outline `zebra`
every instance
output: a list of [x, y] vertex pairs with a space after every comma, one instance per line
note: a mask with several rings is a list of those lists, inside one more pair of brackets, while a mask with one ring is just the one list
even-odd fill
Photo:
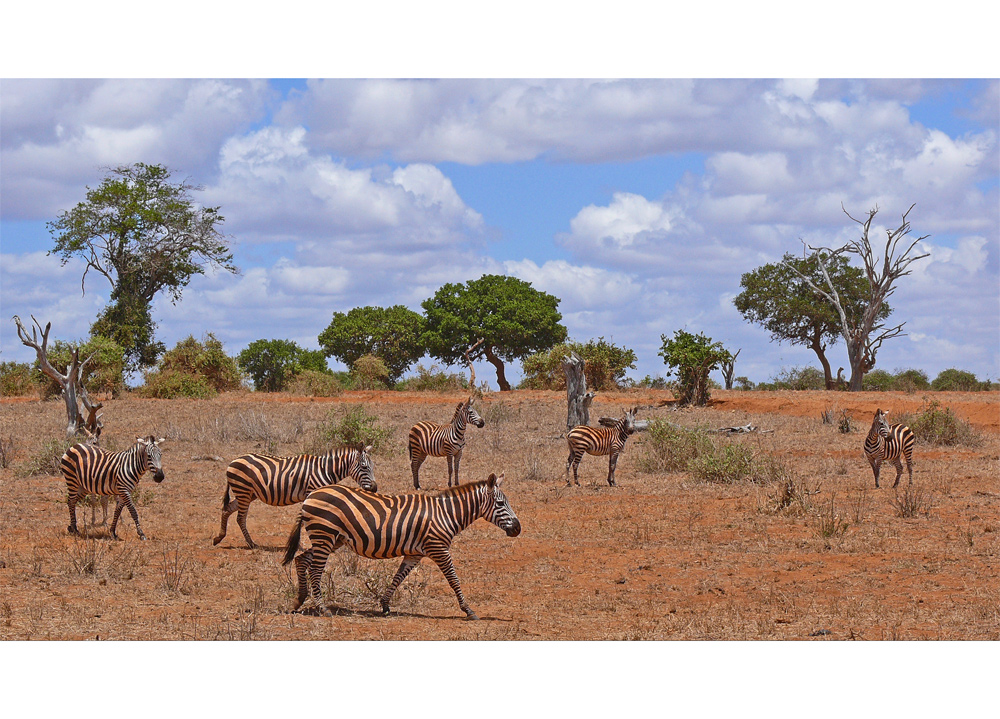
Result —
[[[247, 454], [232, 461], [227, 468], [227, 484], [223, 498], [220, 533], [213, 540], [213, 545], [218, 545], [226, 535], [228, 522], [232, 513], [237, 512], [238, 524], [250, 549], [257, 548], [246, 527], [246, 522], [249, 506], [256, 498], [271, 506], [285, 506], [301, 502], [313, 491], [325, 485], [335, 484], [349, 475], [363, 488], [372, 492], [377, 491], [370, 454], [373, 445], [358, 444], [338, 449], [319, 456], [307, 455], [280, 457], [263, 454]], [[230, 489], [235, 498], [231, 500]]]
[[479, 428], [485, 427], [485, 420], [473, 409], [474, 396], [467, 401], [458, 403], [450, 424], [439, 424], [428, 421], [418, 423], [410, 429], [408, 439], [408, 454], [411, 466], [414, 488], [419, 489], [419, 469], [427, 456], [446, 456], [448, 468], [448, 486], [452, 487], [452, 476], [454, 467], [454, 487], [459, 485], [459, 467], [465, 442], [466, 425], [470, 423]]
[[634, 420], [638, 407], [625, 411], [623, 418], [616, 421], [611, 426], [593, 427], [586, 425], [575, 426], [568, 432], [567, 437], [570, 452], [565, 471], [567, 486], [571, 486], [569, 471], [572, 466], [574, 480], [577, 486], [581, 486], [578, 479], [578, 467], [585, 453], [597, 456], [609, 455], [609, 471], [607, 479], [609, 486], [615, 486], [614, 475], [618, 457], [628, 438], [635, 430]]
[[892, 488], [898, 487], [903, 468], [900, 455], [905, 459], [910, 484], [912, 484], [912, 449], [916, 438], [910, 428], [902, 424], [889, 425], [887, 419], [888, 414], [880, 409], [876, 410], [870, 430], [864, 442], [864, 453], [870, 464], [874, 473], [875, 487], [879, 488], [880, 465], [884, 460], [891, 461], [898, 471]]
[[155, 482], [160, 483], [164, 478], [160, 445], [164, 442], [164, 438], [156, 439], [152, 435], [147, 438], [136, 438], [136, 445], [128, 450], [117, 452], [108, 452], [98, 447], [83, 443], [76, 444], [68, 449], [61, 459], [61, 470], [67, 485], [67, 501], [70, 517], [69, 534], [78, 534], [76, 515], [76, 504], [84, 495], [116, 496], [117, 500], [110, 531], [111, 536], [117, 540], [116, 528], [123, 508], [127, 507], [135, 523], [140, 540], [146, 539], [141, 527], [132, 495], [142, 475], [153, 470]]
[[[460, 607], [470, 620], [479, 619], [465, 600], [450, 554], [450, 545], [455, 536], [480, 517], [498, 526], [511, 538], [521, 533], [521, 525], [501, 488], [505, 477], [502, 472], [499, 477], [491, 473], [487, 479], [444, 490], [432, 495], [418, 494], [380, 495], [343, 486], [328, 486], [313, 492], [303, 504], [299, 518], [288, 538], [283, 565], [288, 565], [294, 558], [298, 583], [298, 596], [292, 611], [297, 611], [309, 596], [325, 614], [330, 611], [322, 605], [320, 583], [328, 556], [346, 543], [359, 555], [378, 559], [402, 557], [402, 562], [391, 583], [380, 597], [382, 615], [389, 614], [392, 594], [424, 556], [429, 557], [441, 570], [455, 594]], [[303, 524], [312, 547], [296, 557]]]

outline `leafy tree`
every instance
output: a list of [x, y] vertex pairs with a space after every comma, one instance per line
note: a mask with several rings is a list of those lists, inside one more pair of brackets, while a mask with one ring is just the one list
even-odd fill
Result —
[[325, 358], [319, 350], [303, 350], [294, 341], [274, 339], [261, 339], [253, 342], [237, 356], [237, 364], [253, 379], [256, 390], [270, 392], [283, 391], [297, 374], [303, 370], [320, 371], [327, 371]]
[[422, 341], [430, 355], [449, 364], [459, 361], [470, 346], [482, 339], [483, 343], [473, 351], [472, 359], [484, 356], [496, 368], [498, 385], [503, 392], [511, 389], [504, 372], [504, 361], [511, 361], [545, 350], [566, 339], [567, 329], [558, 322], [563, 318], [557, 310], [560, 299], [533, 288], [530, 283], [511, 277], [496, 275], [485, 275], [464, 284], [448, 283], [441, 287], [434, 296], [422, 303], [427, 323]]
[[671, 373], [676, 373], [678, 377], [678, 398], [681, 404], [706, 405], [710, 395], [709, 372], [732, 358], [731, 353], [724, 349], [721, 342], [714, 342], [703, 334], [694, 335], [683, 330], [676, 330], [673, 339], [661, 334], [662, 348], [658, 354], [662, 356]]
[[96, 189], [87, 188], [86, 199], [47, 225], [55, 243], [51, 252], [61, 256], [63, 264], [76, 255], [87, 263], [80, 283], [85, 292], [86, 275], [93, 270], [104, 276], [111, 285], [110, 304], [95, 323], [98, 333], [123, 341], [130, 367], [150, 366], [163, 348], [153, 342], [154, 325], [148, 311], [153, 298], [164, 289], [175, 303], [194, 275], [204, 274], [206, 266], [218, 267], [234, 273], [238, 272], [225, 238], [218, 229], [224, 220], [217, 207], [197, 207], [190, 191], [202, 189], [187, 182], [170, 183], [171, 171], [164, 166], [137, 163], [113, 168]]
[[[787, 252], [780, 263], [767, 264], [742, 275], [740, 284], [743, 290], [732, 302], [747, 321], [761, 326], [771, 333], [771, 340], [806, 346], [815, 352], [822, 366], [826, 389], [833, 389], [835, 384], [825, 349], [841, 337], [840, 317], [834, 306], [799, 278], [806, 274], [816, 285], [824, 282], [821, 266], [814, 257], [798, 258]], [[827, 270], [849, 317], [861, 317], [870, 288], [863, 270], [850, 266], [846, 257], [842, 255], [831, 257], [823, 255]], [[877, 315], [879, 321], [886, 319], [892, 311], [888, 304], [882, 304]]]
[[348, 313], [334, 312], [331, 324], [317, 337], [326, 357], [334, 357], [352, 368], [363, 355], [373, 355], [382, 360], [390, 374], [390, 381], [396, 382], [412, 363], [424, 356], [424, 347], [421, 341], [421, 335], [424, 330], [425, 322], [422, 316], [401, 305], [397, 305], [387, 308], [369, 306], [351, 309]]
[[561, 364], [563, 358], [574, 352], [585, 361], [584, 371], [588, 388], [605, 391], [620, 388], [625, 379], [626, 369], [635, 369], [636, 356], [634, 350], [618, 347], [601, 337], [596, 340], [591, 339], [585, 344], [574, 342], [560, 343], [548, 350], [531, 355], [523, 360], [524, 378], [520, 386], [529, 389], [547, 389], [564, 390], [566, 386], [566, 376]]

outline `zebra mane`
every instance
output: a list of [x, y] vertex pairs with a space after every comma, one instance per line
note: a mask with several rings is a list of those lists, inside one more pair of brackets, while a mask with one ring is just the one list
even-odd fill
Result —
[[451, 420], [451, 423], [454, 423], [458, 419], [466, 404], [464, 401], [459, 403], [455, 411]]
[[487, 485], [488, 480], [479, 480], [477, 481], [468, 483], [448, 488], [429, 495], [424, 495], [433, 498], [439, 498], [459, 496], [474, 493], [478, 491], [479, 487]]

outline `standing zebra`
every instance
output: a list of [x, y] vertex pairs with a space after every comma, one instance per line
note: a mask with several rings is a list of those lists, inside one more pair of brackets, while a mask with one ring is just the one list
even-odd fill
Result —
[[635, 430], [634, 420], [638, 407], [624, 411], [624, 416], [609, 427], [593, 427], [585, 425], [579, 425], [570, 430], [567, 437], [570, 452], [566, 467], [567, 486], [571, 486], [569, 472], [571, 465], [573, 470], [573, 479], [578, 487], [580, 485], [577, 474], [579, 465], [585, 453], [597, 456], [610, 455], [608, 479], [609, 486], [615, 486], [614, 475], [618, 457], [628, 438]]
[[408, 438], [408, 452], [411, 466], [414, 488], [419, 489], [419, 469], [427, 456], [446, 457], [448, 468], [448, 486], [452, 487], [452, 476], [454, 467], [454, 485], [459, 486], [459, 467], [464, 447], [466, 426], [469, 422], [479, 428], [483, 427], [485, 422], [472, 406], [474, 398], [470, 397], [468, 401], [459, 403], [450, 424], [439, 424], [428, 421], [421, 422], [411, 427]]
[[877, 409], [869, 432], [864, 443], [864, 452], [873, 470], [876, 489], [879, 485], [880, 464], [885, 460], [891, 461], [898, 471], [892, 488], [898, 487], [903, 468], [900, 455], [905, 459], [910, 484], [912, 484], [912, 450], [915, 440], [913, 432], [906, 426], [902, 424], [889, 425], [887, 419], [888, 413]]
[[[322, 604], [320, 582], [329, 554], [347, 543], [358, 555], [376, 559], [404, 557], [391, 583], [380, 598], [382, 613], [388, 615], [391, 598], [395, 590], [423, 557], [430, 557], [444, 574], [468, 619], [479, 619], [464, 598], [450, 554], [450, 545], [455, 536], [479, 518], [484, 518], [504, 530], [509, 537], [517, 537], [522, 527], [501, 488], [504, 477], [491, 474], [488, 479], [445, 490], [433, 495], [412, 494], [394, 495], [378, 495], [341, 486], [328, 486], [314, 492], [304, 502], [299, 519], [288, 538], [283, 565], [289, 564], [294, 557], [298, 582], [298, 595], [293, 611], [299, 609], [309, 595], [324, 612], [330, 613]], [[312, 547], [296, 557], [303, 523]]]
[[70, 517], [69, 533], [78, 534], [76, 515], [76, 504], [84, 495], [117, 496], [117, 501], [110, 530], [111, 536], [117, 539], [116, 529], [123, 507], [127, 507], [135, 523], [138, 535], [141, 540], [147, 539], [141, 528], [132, 495], [142, 475], [149, 471], [154, 471], [154, 482], [161, 483], [164, 478], [160, 446], [164, 439], [156, 439], [152, 435], [147, 438], [137, 438], [137, 444], [128, 450], [117, 452], [107, 452], [98, 447], [82, 443], [70, 447], [62, 457], [61, 467], [67, 486], [67, 501]]
[[[238, 524], [250, 549], [256, 547], [247, 529], [246, 520], [250, 503], [256, 499], [272, 506], [285, 506], [301, 502], [313, 491], [323, 486], [335, 484], [349, 475], [363, 488], [372, 492], [377, 492], [370, 455], [373, 446], [359, 445], [341, 448], [320, 456], [306, 455], [291, 457], [279, 457], [262, 454], [248, 454], [233, 460], [227, 468], [227, 485], [223, 499], [220, 534], [213, 539], [213, 545], [218, 545], [226, 535], [229, 517], [236, 511]], [[229, 498], [231, 489], [235, 499]]]

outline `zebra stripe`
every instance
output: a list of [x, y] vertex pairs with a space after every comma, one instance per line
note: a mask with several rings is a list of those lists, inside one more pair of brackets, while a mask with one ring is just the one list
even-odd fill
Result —
[[[470, 620], [478, 618], [465, 600], [450, 554], [451, 543], [455, 536], [479, 518], [487, 519], [513, 537], [520, 535], [521, 525], [501, 488], [504, 476], [492, 474], [486, 480], [444, 490], [434, 495], [411, 494], [395, 495], [380, 495], [341, 486], [328, 486], [314, 492], [304, 502], [299, 519], [289, 536], [283, 561], [286, 566], [294, 557], [298, 582], [298, 596], [292, 611], [298, 610], [308, 597], [327, 614], [329, 609], [323, 607], [320, 583], [329, 554], [346, 544], [361, 556], [378, 559], [402, 557], [402, 562], [391, 583], [380, 598], [382, 613], [388, 615], [391, 598], [396, 589], [423, 557], [429, 557], [441, 570], [455, 594], [461, 608]], [[295, 558], [303, 525], [312, 547]]]
[[567, 437], [570, 452], [566, 467], [567, 486], [571, 486], [569, 471], [572, 465], [573, 480], [579, 487], [578, 474], [578, 467], [585, 453], [596, 456], [610, 455], [609, 462], [609, 471], [607, 479], [609, 486], [615, 486], [614, 474], [618, 458], [628, 438], [635, 431], [634, 420], [637, 407], [624, 412], [624, 416], [609, 427], [592, 427], [585, 425], [579, 425], [570, 430]]
[[227, 468], [227, 484], [223, 499], [220, 534], [213, 539], [213, 545], [218, 545], [226, 535], [229, 517], [237, 511], [237, 521], [249, 548], [256, 547], [247, 529], [246, 521], [250, 504], [257, 499], [271, 506], [285, 506], [302, 502], [313, 491], [324, 486], [337, 483], [346, 477], [351, 477], [363, 488], [373, 492], [377, 491], [370, 454], [372, 446], [357, 445], [338, 449], [323, 455], [303, 455], [291, 457], [280, 457], [262, 454], [248, 454], [233, 460]]
[[439, 457], [443, 456], [447, 458], [448, 472], [448, 486], [452, 487], [452, 476], [454, 467], [454, 487], [459, 485], [459, 467], [465, 442], [466, 425], [470, 423], [479, 428], [483, 427], [485, 422], [472, 406], [474, 398], [470, 398], [467, 402], [459, 403], [452, 420], [449, 424], [439, 424], [428, 421], [421, 422], [411, 427], [408, 438], [408, 450], [412, 473], [414, 488], [419, 489], [419, 469], [427, 456]]
[[898, 487], [903, 468], [900, 456], [905, 459], [909, 482], [912, 485], [912, 450], [915, 440], [913, 432], [906, 426], [902, 424], [889, 425], [887, 419], [888, 414], [880, 409], [876, 410], [870, 430], [864, 442], [864, 453], [870, 464], [874, 473], [875, 487], [879, 487], [880, 466], [883, 461], [890, 461], [896, 468], [897, 474], [892, 488]]
[[69, 533], [78, 534], [76, 515], [76, 505], [85, 495], [116, 496], [117, 501], [110, 530], [111, 536], [117, 539], [116, 529], [122, 509], [127, 507], [135, 523], [139, 539], [145, 540], [132, 495], [141, 477], [148, 471], [154, 471], [154, 481], [158, 483], [164, 479], [160, 446], [164, 439], [146, 438], [137, 438], [137, 444], [128, 450], [117, 452], [108, 452], [98, 447], [81, 443], [70, 447], [62, 457], [61, 468], [67, 487], [67, 501], [70, 517]]

